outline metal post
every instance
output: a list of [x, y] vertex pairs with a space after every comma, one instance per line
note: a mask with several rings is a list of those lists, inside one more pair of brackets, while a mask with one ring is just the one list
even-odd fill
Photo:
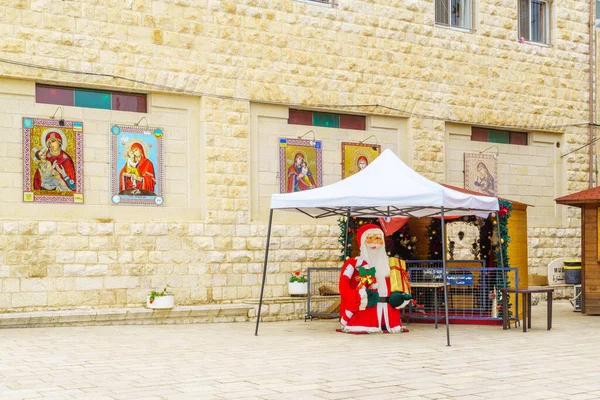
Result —
[[262, 283], [260, 295], [259, 305], [257, 313], [257, 319], [256, 323], [255, 336], [259, 335], [258, 334], [258, 330], [263, 299], [264, 290], [266, 279], [267, 265], [269, 250], [271, 232], [273, 212], [273, 209], [270, 209], [267, 238], [264, 263]]
[[447, 340], [447, 346], [450, 346], [450, 333], [449, 328], [448, 305], [448, 285], [446, 265], [446, 247], [445, 240], [446, 242], [445, 233], [444, 208], [445, 207], [441, 207], [441, 227], [442, 249], [442, 258], [443, 274], [444, 288], [443, 286], [444, 294], [445, 320], [446, 324]]

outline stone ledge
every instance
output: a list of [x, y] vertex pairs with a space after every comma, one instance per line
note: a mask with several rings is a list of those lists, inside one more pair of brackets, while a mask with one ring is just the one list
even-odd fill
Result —
[[220, 305], [186, 306], [176, 307], [170, 310], [155, 310], [144, 308], [105, 309], [52, 311], [42, 312], [16, 313], [8, 313], [0, 314], [0, 328], [44, 327], [57, 326], [90, 325], [144, 324], [208, 323], [213, 322], [235, 322], [248, 321], [250, 312], [255, 309], [256, 305], [242, 304], [224, 304]]

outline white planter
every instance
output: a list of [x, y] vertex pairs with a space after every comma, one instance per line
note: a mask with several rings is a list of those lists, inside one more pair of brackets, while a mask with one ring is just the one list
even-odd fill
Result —
[[308, 286], [307, 282], [288, 282], [288, 286], [289, 294], [293, 296], [295, 295], [299, 296], [303, 295], [307, 295], [308, 291]]
[[155, 297], [153, 302], [151, 304], [150, 299], [151, 296], [147, 296], [147, 308], [156, 309], [170, 309], [174, 307], [174, 296], [170, 295], [165, 295], [167, 296], [157, 296]]

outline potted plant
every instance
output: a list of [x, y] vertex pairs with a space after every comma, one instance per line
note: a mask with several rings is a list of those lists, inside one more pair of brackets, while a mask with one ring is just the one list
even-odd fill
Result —
[[156, 309], [170, 309], [174, 307], [174, 294], [168, 290], [168, 287], [165, 287], [161, 292], [153, 291], [147, 297], [147, 308]]
[[288, 288], [290, 296], [299, 295], [307, 295], [308, 291], [308, 280], [306, 275], [302, 275], [300, 271], [291, 272], [291, 276], [288, 283]]

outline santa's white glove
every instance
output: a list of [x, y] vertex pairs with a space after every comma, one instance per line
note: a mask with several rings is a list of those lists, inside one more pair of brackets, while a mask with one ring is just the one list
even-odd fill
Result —
[[366, 293], [366, 289], [364, 286], [359, 290], [359, 294], [361, 298], [361, 302], [360, 305], [359, 310], [365, 310], [367, 306], [368, 298], [367, 291]]

